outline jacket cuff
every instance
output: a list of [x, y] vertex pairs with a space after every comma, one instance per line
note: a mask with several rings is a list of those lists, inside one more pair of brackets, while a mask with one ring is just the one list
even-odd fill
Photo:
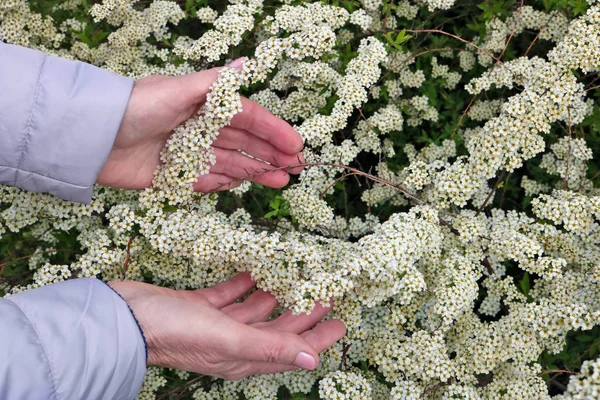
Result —
[[39, 363], [46, 361], [55, 390], [55, 398], [68, 399], [134, 399], [141, 388], [146, 370], [145, 344], [137, 323], [125, 301], [108, 286], [99, 280], [90, 278], [63, 282], [24, 292], [10, 297], [5, 300], [17, 306], [26, 318], [35, 333], [39, 351], [45, 353], [38, 356]]
[[0, 182], [11, 184], [27, 190], [50, 193], [66, 200], [89, 203], [92, 197], [93, 186], [108, 157], [127, 106], [134, 81], [88, 64], [45, 55], [36, 51], [9, 45], [0, 45], [0, 93], [11, 93], [0, 100], [0, 137], [9, 145], [0, 153]]

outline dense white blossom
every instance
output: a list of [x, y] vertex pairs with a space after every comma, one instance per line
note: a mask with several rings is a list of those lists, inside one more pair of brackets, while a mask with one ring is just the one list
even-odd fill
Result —
[[[377, 31], [402, 29], [421, 12], [449, 9], [454, 0], [401, 0], [384, 20], [382, 0], [360, 0], [353, 11], [323, 2], [284, 2], [266, 11], [261, 0], [234, 0], [222, 8], [201, 7], [189, 16], [177, 1], [154, 0], [146, 5], [130, 0], [102, 0], [91, 6], [91, 17], [114, 28], [106, 40], [93, 47], [77, 38], [87, 24], [72, 18], [59, 25], [33, 11], [21, 0], [7, 0], [0, 3], [0, 40], [91, 63], [135, 79], [153, 74], [180, 75], [228, 61], [229, 52], [249, 37], [257, 43], [241, 72], [224, 67], [198, 113], [175, 129], [162, 154], [152, 187], [140, 193], [97, 187], [91, 205], [79, 205], [0, 185], [0, 236], [22, 232], [37, 238], [39, 246], [28, 260], [33, 279], [28, 286], [5, 287], [13, 293], [77, 276], [110, 279], [147, 279], [172, 288], [200, 288], [216, 284], [242, 271], [250, 271], [259, 288], [272, 292], [284, 309], [309, 313], [316, 304], [334, 299], [331, 316], [347, 324], [347, 337], [322, 354], [319, 369], [193, 386], [193, 399], [275, 399], [281, 386], [293, 393], [309, 393], [316, 383], [323, 399], [549, 399], [538, 361], [543, 352], [559, 353], [570, 331], [591, 329], [600, 323], [600, 191], [590, 179], [588, 164], [597, 153], [575, 129], [592, 111], [593, 104], [579, 76], [598, 71], [600, 63], [600, 4], [590, 0], [586, 13], [572, 18], [560, 12], [542, 12], [537, 5], [518, 7], [485, 23], [485, 35], [430, 56], [431, 62], [421, 63], [407, 50], [392, 49], [374, 36]], [[290, 213], [272, 226], [258, 225], [247, 210], [218, 211], [218, 195], [193, 193], [192, 184], [216, 162], [210, 145], [241, 108], [240, 87], [250, 88], [252, 99], [293, 124], [304, 141], [307, 166], [280, 198]], [[439, 112], [441, 97], [431, 93], [430, 79], [441, 92], [466, 90], [474, 99], [465, 115], [470, 125], [427, 145], [392, 140], [420, 128], [424, 132], [449, 117]], [[560, 399], [594, 399], [600, 392], [600, 363], [585, 362]], [[497, 208], [495, 180], [517, 171], [523, 172], [518, 188], [527, 196], [526, 213]], [[550, 50], [545, 57], [521, 54], [507, 62], [495, 60], [505, 51], [508, 38], [534, 31]], [[358, 217], [345, 217], [331, 200], [346, 180], [365, 176], [372, 178], [350, 199], [369, 211]], [[71, 265], [54, 265], [48, 261], [59, 251], [54, 231], [72, 232], [82, 251]], [[139, 399], [150, 399], [167, 383], [161, 368], [149, 368]], [[185, 19], [206, 27], [200, 37], [172, 36], [169, 28]], [[536, 282], [526, 293], [507, 271], [512, 267]], [[537, 158], [547, 180], [535, 180], [526, 163]], [[361, 157], [372, 157], [374, 169], [358, 174], [354, 168]], [[381, 221], [376, 207], [383, 205], [404, 208]], [[546, 139], [557, 124], [562, 130], [556, 141]], [[77, 0], [61, 3], [62, 10], [76, 9]], [[245, 182], [234, 194], [241, 197], [252, 185]], [[406, 157], [406, 166], [387, 162], [398, 156]]]

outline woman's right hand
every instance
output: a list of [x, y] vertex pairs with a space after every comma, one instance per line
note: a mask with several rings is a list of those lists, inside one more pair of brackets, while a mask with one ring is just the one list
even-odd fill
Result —
[[181, 369], [231, 380], [240, 379], [250, 375], [283, 372], [300, 368], [314, 370], [319, 364], [319, 353], [331, 346], [345, 335], [345, 327], [342, 322], [335, 320], [320, 321], [330, 310], [319, 305], [308, 315], [304, 314], [295, 316], [288, 312], [273, 320], [268, 320], [278, 303], [272, 295], [261, 290], [255, 292], [241, 303], [233, 303], [255, 286], [248, 273], [244, 273], [211, 288], [188, 291], [178, 291], [133, 281], [111, 282], [110, 286], [124, 298], [137, 318], [148, 344], [148, 364]]

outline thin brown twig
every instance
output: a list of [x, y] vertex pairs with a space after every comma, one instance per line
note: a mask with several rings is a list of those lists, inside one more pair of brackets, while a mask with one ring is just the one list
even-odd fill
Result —
[[574, 375], [579, 375], [579, 373], [577, 372], [572, 371], [568, 370], [557, 369], [555, 370], [545, 370], [538, 374], [538, 377], [541, 377], [548, 374], [560, 373], [564, 373]]
[[340, 363], [340, 368], [341, 370], [343, 365], [344, 369], [347, 369], [347, 354], [352, 344], [352, 343], [345, 344], [344, 342], [342, 357], [342, 359]]
[[320, 199], [323, 199], [329, 190], [329, 189], [342, 180], [349, 176], [353, 176], [355, 174], [351, 173], [344, 173], [339, 177], [337, 178], [332, 182], [322, 191], [320, 195]]
[[428, 395], [433, 393], [445, 386], [449, 385], [449, 383], [445, 382], [441, 382], [423, 391], [420, 397], [422, 398], [426, 398]]
[[[261, 171], [255, 171], [254, 175], [247, 172], [247, 176], [232, 179], [232, 181], [222, 184], [215, 189], [216, 192], [222, 187], [236, 181], [256, 178], [256, 176], [280, 170], [292, 169], [302, 167], [328, 166], [343, 169], [351, 172], [346, 175], [361, 176], [373, 181], [395, 189], [397, 190], [405, 196], [419, 204], [423, 204], [423, 201], [402, 186], [352, 167], [341, 164], [333, 163], [316, 162], [312, 163], [301, 163], [300, 159], [298, 164], [277, 167], [269, 169], [265, 168]], [[460, 235], [459, 231], [448, 222], [442, 218], [438, 216], [439, 224], [448, 227], [452, 233], [458, 236]]]
[[[401, 65], [402, 69], [410, 60], [414, 59], [419, 56], [430, 53], [439, 51], [454, 50], [463, 50], [459, 48], [446, 47], [444, 48], [436, 48], [409, 55], [406, 59]], [[385, 74], [382, 75], [374, 86], [379, 84], [385, 80], [392, 72], [391, 70], [387, 70]]]
[[162, 394], [161, 396], [157, 398], [157, 400], [161, 400], [165, 399], [172, 394], [176, 393], [186, 388], [199, 380], [204, 376], [200, 375], [188, 381], [166, 393]]
[[409, 30], [405, 30], [405, 32], [414, 33], [436, 33], [448, 36], [460, 41], [461, 42], [474, 47], [483, 53], [489, 56], [498, 62], [503, 63], [498, 58], [488, 51], [478, 46], [472, 42], [462, 38], [456, 35], [439, 29], [413, 29]]
[[367, 127], [370, 129], [368, 130], [374, 131], [374, 130], [370, 124], [368, 120], [363, 113], [362, 108], [361, 106], [358, 110], [360, 115], [363, 119], [367, 125]]
[[[578, 191], [581, 191], [583, 187], [585, 177], [586, 173], [584, 172], [585, 173], [581, 174], [580, 181], [578, 187]], [[579, 126], [581, 134], [581, 137], [584, 141], [585, 139], [585, 134], [582, 126]], [[584, 160], [584, 171], [587, 171], [587, 160]]]
[[130, 257], [131, 255], [130, 251], [132, 243], [136, 235], [132, 235], [134, 236], [131, 236], [127, 244], [126, 249], [126, 257], [123, 268], [122, 280], [125, 280], [126, 276], [126, 275], [130, 261]]
[[502, 208], [506, 193], [506, 190], [508, 186], [508, 180], [510, 179], [511, 173], [508, 173], [505, 180], [504, 185], [502, 192], [502, 194], [499, 205], [499, 208], [502, 209]]
[[494, 270], [490, 263], [488, 258], [486, 256], [481, 262], [481, 263], [487, 270], [489, 274], [489, 275], [493, 275], [495, 271]]
[[14, 259], [5, 262], [1, 264], [0, 265], [0, 275], [3, 273], [5, 266], [13, 262], [24, 260], [35, 256], [40, 254], [53, 253], [74, 253], [81, 254], [81, 252], [77, 250], [65, 249], [51, 249], [49, 250], [44, 251], [40, 252], [37, 252], [37, 251], [32, 254]]
[[491, 188], [489, 193], [485, 200], [478, 209], [476, 213], [477, 217], [487, 205], [490, 200], [497, 189], [500, 183], [503, 179], [507, 171], [503, 170], [502, 170], [494, 186]]
[[535, 37], [528, 47], [525, 53], [524, 52], [524, 57], [527, 57], [528, 54], [533, 47], [534, 44], [536, 43], [540, 36], [545, 26], [540, 29]]
[[563, 190], [567, 190], [568, 186], [569, 165], [571, 153], [571, 144], [572, 130], [571, 121], [570, 106], [567, 107], [568, 115], [568, 121], [567, 125], [568, 131], [568, 149], [566, 161], [566, 168], [564, 181], [563, 186]]
[[430, 53], [434, 52], [443, 51], [450, 51], [450, 50], [454, 51], [458, 51], [463, 50], [459, 48], [447, 47], [443, 47], [445, 48], [441, 48], [429, 49], [415, 54], [411, 54], [405, 63], [409, 61], [408, 60], [413, 59], [419, 56]]
[[578, 79], [581, 80], [582, 80], [595, 74], [596, 76], [590, 82], [586, 84], [585, 89], [593, 90], [593, 89], [598, 87], [599, 86], [591, 87], [595, 83], [600, 79], [600, 74], [597, 72], [593, 72], [595, 73], [590, 73], [585, 75]]
[[243, 177], [234, 178], [229, 182], [221, 184], [214, 190], [217, 191], [226, 185], [228, 185], [235, 181], [253, 179], [257, 176], [267, 173], [269, 173], [280, 170], [285, 170], [303, 167], [307, 167], [326, 166], [344, 169], [353, 173], [353, 175], [357, 175], [365, 177], [371, 180], [393, 188], [397, 190], [409, 198], [419, 203], [423, 203], [419, 198], [403, 187], [376, 176], [346, 165], [335, 163], [314, 162], [312, 163], [303, 163], [299, 161], [298, 164], [276, 167], [266, 168], [261, 171], [255, 171], [253, 174], [247, 171], [247, 175]]
[[510, 35], [506, 42], [505, 46], [498, 58], [500, 60], [501, 60], [507, 49], [511, 41], [515, 34], [518, 24], [520, 21], [522, 13], [524, 2], [524, 0], [521, 0], [518, 13]]
[[597, 178], [600, 177], [600, 171], [597, 172], [597, 173], [593, 175], [590, 179], [592, 181]]
[[578, 356], [578, 357], [574, 362], [575, 365], [580, 365], [581, 360], [596, 346], [599, 344], [600, 344], [600, 340], [593, 342], [583, 353]]
[[[448, 36], [468, 45], [476, 48], [477, 50], [490, 57], [498, 63], [506, 67], [502, 61], [492, 53], [478, 46], [472, 42], [453, 34], [442, 30], [436, 29], [422, 29], [420, 30], [405, 30], [405, 32], [414, 33], [436, 33]], [[524, 85], [522, 78], [508, 68], [507, 68], [512, 75], [517, 78], [523, 87]]]
[[463, 120], [466, 116], [470, 110], [475, 100], [479, 95], [479, 93], [473, 96], [470, 101], [466, 108], [459, 119], [459, 120], [450, 137], [450, 139], [453, 139], [454, 135], [455, 135], [461, 125]]

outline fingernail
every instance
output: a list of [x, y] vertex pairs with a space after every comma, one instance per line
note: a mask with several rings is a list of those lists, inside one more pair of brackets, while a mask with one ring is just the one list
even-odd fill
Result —
[[228, 67], [232, 68], [241, 69], [241, 68], [246, 60], [246, 57], [241, 57], [236, 59], [227, 65]]
[[294, 365], [307, 370], [312, 370], [316, 368], [316, 360], [312, 356], [307, 353], [303, 352], [302, 352], [297, 355], [297, 356], [294, 362]]

